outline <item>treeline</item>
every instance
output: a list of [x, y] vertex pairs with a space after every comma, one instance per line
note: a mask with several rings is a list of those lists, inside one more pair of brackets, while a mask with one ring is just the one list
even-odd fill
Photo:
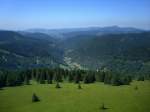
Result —
[[31, 80], [30, 76], [30, 72], [26, 71], [13, 71], [5, 70], [1, 70], [0, 73], [0, 88], [7, 86], [19, 86], [24, 84], [28, 84], [26, 83], [30, 84], [29, 83], [30, 78]]
[[[37, 69], [23, 70], [22, 71], [16, 70], [17, 71], [1, 70], [0, 73], [0, 88], [7, 86], [13, 86], [26, 85], [30, 84], [30, 80], [34, 80], [41, 84], [51, 84], [55, 82], [61, 82], [66, 81], [76, 83], [82, 82], [87, 84], [90, 83], [99, 82], [103, 82], [106, 84], [115, 85], [113, 86], [125, 85], [129, 85], [133, 78], [131, 75], [119, 74], [121, 73], [110, 71], [102, 71], [104, 70], [99, 71], [81, 70], [66, 70], [58, 68], [54, 69], [42, 68], [35, 68]], [[137, 79], [140, 80], [145, 80], [145, 76], [141, 76]]]

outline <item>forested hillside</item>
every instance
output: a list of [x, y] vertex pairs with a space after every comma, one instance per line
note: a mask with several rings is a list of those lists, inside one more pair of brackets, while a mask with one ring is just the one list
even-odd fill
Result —
[[[60, 39], [57, 38], [45, 33], [31, 32], [0, 31], [0, 68], [14, 68], [12, 69], [23, 68], [48, 67], [53, 67], [51, 68], [59, 67], [63, 67], [70, 69], [70, 68], [74, 69], [74, 68], [94, 70], [101, 69], [105, 69], [112, 70], [123, 73], [132, 74], [145, 74], [149, 73], [150, 63], [150, 32], [143, 32], [140, 30], [130, 28], [120, 29], [120, 31], [118, 27], [107, 27], [109, 28], [98, 29], [100, 28], [79, 29], [61, 30], [62, 35], [67, 37], [66, 38]], [[101, 35], [98, 35], [98, 32], [101, 33]], [[117, 32], [119, 33], [114, 33]]]
[[[49, 38], [49, 40], [47, 40], [40, 38], [35, 38], [34, 36], [30, 35], [31, 36], [23, 35], [19, 33], [11, 31], [0, 31], [0, 68], [22, 68], [38, 66], [54, 66], [58, 64], [58, 62], [62, 63], [61, 58], [62, 60], [62, 51], [58, 49], [58, 48], [54, 42], [54, 40], [53, 38]], [[40, 36], [43, 34], [39, 35]]]
[[109, 34], [98, 36], [80, 35], [67, 39], [64, 43], [65, 52], [65, 56], [70, 58], [72, 62], [76, 62], [82, 66], [93, 69], [107, 68], [120, 71], [127, 72], [138, 72], [141, 70], [145, 69], [150, 68], [149, 64], [150, 60], [150, 32], [144, 32], [142, 33], [135, 33], [115, 34]]

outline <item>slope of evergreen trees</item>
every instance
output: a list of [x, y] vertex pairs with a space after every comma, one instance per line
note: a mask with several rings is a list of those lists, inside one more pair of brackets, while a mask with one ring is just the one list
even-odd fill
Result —
[[78, 83], [82, 82], [86, 84], [90, 83], [94, 83], [95, 81], [100, 82], [104, 82], [104, 84], [109, 84], [114, 86], [125, 85], [129, 85], [132, 81], [134, 79], [141, 81], [144, 81], [145, 79], [149, 79], [149, 75], [143, 76], [145, 75], [141, 76], [129, 75], [120, 73], [119, 72], [99, 70], [100, 71], [82, 70], [69, 70], [58, 68], [53, 69], [43, 68], [34, 68], [36, 69], [24, 70], [0, 70], [0, 88], [8, 86], [13, 86], [28, 85], [30, 84], [30, 80], [34, 80], [38, 82], [40, 84], [52, 84], [53, 82], [57, 83], [61, 82], [66, 81], [73, 83]]

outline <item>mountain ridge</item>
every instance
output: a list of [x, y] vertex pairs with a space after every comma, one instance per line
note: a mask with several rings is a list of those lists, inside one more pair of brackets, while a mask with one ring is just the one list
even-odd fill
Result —
[[[131, 67], [134, 72], [138, 69], [146, 69], [141, 67], [149, 65], [150, 59], [150, 45], [149, 47], [150, 39], [150, 32], [138, 30], [130, 32], [123, 32], [112, 33], [108, 32], [100, 35], [97, 34], [97, 28], [94, 29], [94, 31], [89, 28], [90, 31], [72, 32], [63, 33], [62, 35], [67, 37], [63, 38], [57, 38], [54, 36], [39, 32], [26, 32], [16, 31], [18, 32], [11, 31], [5, 32], [7, 31], [0, 31], [0, 59], [1, 63], [0, 67], [5, 68], [9, 68], [13, 67], [14, 68], [18, 68], [37, 67], [62, 67], [75, 69], [73, 68], [97, 69], [105, 68], [112, 69], [116, 69], [124, 71], [131, 71]], [[115, 26], [109, 27], [109, 29], [113, 29], [116, 31], [120, 27]], [[7, 67], [10, 65], [11, 67]], [[99, 33], [99, 27], [98, 30]], [[2, 34], [5, 33], [5, 35]], [[25, 61], [22, 60], [27, 60]], [[124, 66], [124, 70], [123, 69]]]

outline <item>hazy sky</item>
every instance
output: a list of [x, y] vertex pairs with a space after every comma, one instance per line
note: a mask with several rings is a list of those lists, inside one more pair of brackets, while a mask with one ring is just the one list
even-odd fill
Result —
[[16, 29], [41, 28], [61, 28], [76, 27], [80, 27], [101, 26], [99, 27], [116, 25], [123, 26], [130, 26], [139, 28], [150, 29], [150, 0], [0, 0], [0, 29]]

